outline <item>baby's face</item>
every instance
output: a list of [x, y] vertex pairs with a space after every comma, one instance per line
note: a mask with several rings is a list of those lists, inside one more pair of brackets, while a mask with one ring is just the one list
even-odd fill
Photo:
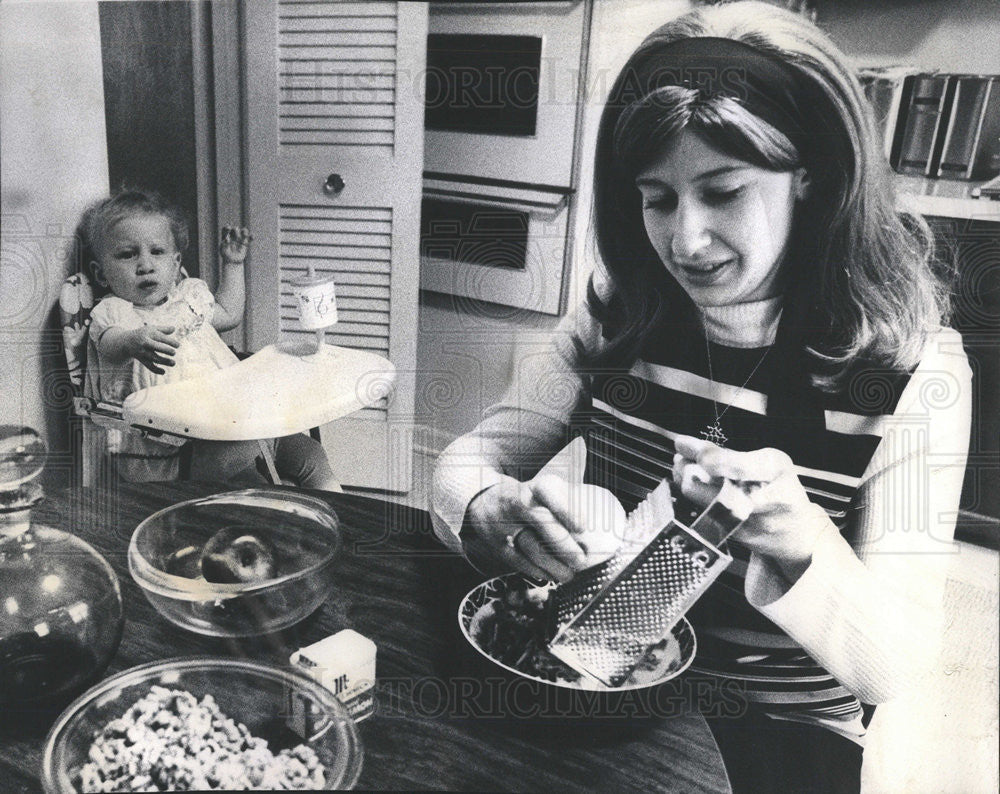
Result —
[[155, 306], [165, 301], [170, 288], [176, 283], [181, 261], [181, 253], [177, 251], [169, 220], [161, 215], [143, 214], [127, 217], [119, 221], [106, 232], [96, 265], [98, 280], [107, 285], [115, 295], [137, 306]]

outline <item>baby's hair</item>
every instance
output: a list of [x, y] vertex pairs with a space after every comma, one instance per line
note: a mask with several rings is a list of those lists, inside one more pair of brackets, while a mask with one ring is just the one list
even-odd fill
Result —
[[123, 219], [140, 215], [158, 215], [166, 218], [170, 226], [176, 250], [183, 253], [189, 244], [188, 224], [182, 210], [155, 191], [139, 188], [123, 188], [112, 195], [93, 204], [85, 212], [80, 225], [84, 248], [88, 253], [84, 260], [88, 267], [93, 258], [99, 257], [104, 238], [111, 229]]

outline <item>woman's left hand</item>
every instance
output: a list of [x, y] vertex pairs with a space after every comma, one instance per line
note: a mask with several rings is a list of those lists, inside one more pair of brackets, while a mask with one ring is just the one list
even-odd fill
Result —
[[787, 454], [777, 449], [767, 448], [745, 452], [726, 449], [706, 441], [680, 435], [675, 441], [676, 451], [673, 476], [685, 496], [702, 506], [708, 505], [718, 491], [723, 477], [741, 483], [754, 505], [753, 512], [734, 536], [753, 551], [772, 559], [790, 582], [795, 582], [809, 566], [817, 539], [830, 522], [821, 508], [811, 503], [795, 472], [794, 464]]

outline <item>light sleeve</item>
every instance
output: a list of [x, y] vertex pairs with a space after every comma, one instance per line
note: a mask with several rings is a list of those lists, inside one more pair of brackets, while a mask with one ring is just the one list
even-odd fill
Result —
[[525, 481], [566, 444], [568, 420], [588, 385], [581, 368], [582, 359], [601, 344], [599, 326], [584, 305], [562, 320], [550, 338], [536, 348], [524, 347], [516, 356], [510, 383], [501, 401], [487, 409], [479, 425], [450, 444], [439, 457], [433, 479], [430, 511], [435, 532], [442, 542], [454, 550], [461, 550], [459, 534], [469, 504], [475, 496], [508, 476]]
[[88, 342], [86, 371], [84, 375], [84, 392], [87, 396], [112, 402], [120, 402], [133, 390], [131, 379], [134, 360], [129, 358], [121, 359], [120, 354], [108, 350], [105, 338], [108, 331], [114, 329], [128, 331], [141, 327], [143, 321], [130, 303], [113, 295], [108, 295], [98, 302], [91, 312], [88, 328]]
[[820, 530], [810, 565], [793, 586], [788, 584], [772, 561], [753, 553], [746, 580], [746, 595], [750, 603], [802, 645], [804, 649], [864, 703], [883, 703], [920, 684], [935, 669], [942, 632], [943, 596], [947, 570], [954, 551], [953, 537], [968, 450], [971, 420], [971, 372], [958, 332], [945, 328], [932, 337], [893, 414], [884, 421], [882, 439], [862, 479], [848, 540], [841, 536], [825, 514], [814, 514]]
[[200, 279], [188, 277], [182, 280], [177, 287], [179, 293], [195, 313], [203, 319], [207, 318], [210, 323], [215, 304], [215, 299], [206, 282]]
[[108, 295], [97, 303], [90, 314], [89, 337], [90, 341], [100, 350], [101, 339], [106, 331], [112, 328], [121, 328], [125, 330], [130, 330], [140, 327], [142, 323], [141, 319], [128, 302], [116, 296]]

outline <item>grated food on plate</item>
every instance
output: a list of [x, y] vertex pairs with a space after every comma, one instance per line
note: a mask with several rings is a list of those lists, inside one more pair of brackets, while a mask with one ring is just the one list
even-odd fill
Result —
[[523, 581], [509, 586], [503, 597], [485, 605], [475, 617], [469, 631], [482, 649], [494, 659], [521, 672], [547, 681], [573, 683], [579, 680], [581, 676], [551, 654], [546, 647], [551, 638], [549, 586], [533, 587]]
[[325, 780], [325, 769], [315, 752], [305, 744], [273, 754], [264, 739], [252, 736], [246, 726], [223, 714], [212, 696], [207, 694], [199, 700], [190, 692], [153, 685], [146, 695], [96, 733], [89, 751], [89, 759], [73, 778], [77, 789], [84, 794], [91, 792], [182, 791], [201, 790], [302, 790], [322, 788]]
[[[552, 585], [534, 586], [521, 580], [511, 582], [502, 596], [483, 605], [470, 621], [469, 632], [478, 646], [492, 658], [522, 673], [550, 682], [574, 685], [583, 688], [605, 687], [583, 677], [548, 651], [548, 644], [554, 632], [552, 591]], [[624, 685], [641, 685], [653, 683], [679, 667], [682, 663], [680, 647], [676, 638], [670, 635], [647, 652], [626, 681]]]

